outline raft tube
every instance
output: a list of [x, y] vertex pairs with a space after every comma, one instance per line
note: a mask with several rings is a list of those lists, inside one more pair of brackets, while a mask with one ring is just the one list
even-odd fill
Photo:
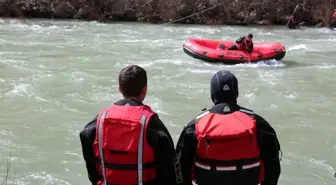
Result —
[[[286, 52], [285, 47], [279, 42], [254, 42], [254, 48], [252, 53], [248, 53], [244, 51], [234, 50], [227, 50], [230, 46], [236, 44], [235, 42], [231, 41], [207, 40], [205, 39], [190, 38], [184, 42], [183, 47], [184, 52], [194, 58], [213, 63], [234, 64], [253, 62], [272, 59], [281, 60], [285, 56]], [[221, 47], [217, 46], [221, 45]]]

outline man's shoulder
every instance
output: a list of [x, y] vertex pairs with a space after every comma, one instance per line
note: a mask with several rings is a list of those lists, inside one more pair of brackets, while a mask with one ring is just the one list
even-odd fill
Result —
[[92, 134], [94, 132], [95, 134], [96, 130], [96, 127], [97, 115], [94, 119], [84, 126], [84, 128], [80, 131], [79, 135], [82, 137], [87, 137], [87, 136]]
[[96, 129], [96, 120], [94, 121], [92, 121], [85, 126], [82, 131], [87, 130], [88, 130]]
[[209, 113], [210, 113], [210, 110], [206, 108], [203, 108], [201, 111], [196, 114], [196, 117], [191, 121], [195, 120], [193, 121], [197, 121]]
[[256, 114], [253, 110], [243, 107], [239, 106], [239, 110], [238, 108], [239, 111], [249, 115], [252, 116], [256, 116], [259, 114]]
[[201, 111], [196, 114], [195, 118], [192, 119], [189, 123], [184, 126], [184, 130], [187, 131], [193, 131], [195, 127], [195, 124], [202, 118], [209, 113], [210, 113], [210, 110], [206, 108], [203, 108]]
[[270, 127], [270, 125], [266, 119], [262, 117], [262, 116], [255, 112], [251, 109], [249, 109], [244, 107], [238, 106], [240, 107], [239, 111], [249, 115], [253, 117], [256, 121], [257, 126], [261, 126], [262, 128], [266, 127]]
[[160, 119], [158, 114], [154, 112], [153, 112], [151, 116], [147, 119], [150, 119], [148, 121], [148, 125], [150, 125], [154, 124], [159, 125], [163, 124], [162, 120]]
[[159, 117], [159, 115], [155, 113], [149, 118], [149, 119], [147, 127], [147, 130], [152, 132], [167, 133], [168, 131], [167, 127], [165, 125]]

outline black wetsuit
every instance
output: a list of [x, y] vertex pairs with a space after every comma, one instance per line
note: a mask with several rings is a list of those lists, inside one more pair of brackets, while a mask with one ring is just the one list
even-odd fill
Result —
[[288, 27], [290, 29], [296, 29], [296, 25], [294, 24], [290, 24], [289, 22]]
[[[272, 127], [267, 121], [257, 114], [253, 114], [256, 120], [257, 134], [257, 140], [260, 151], [261, 158], [264, 163], [265, 171], [265, 179], [260, 185], [277, 185], [278, 181], [281, 171], [279, 155], [280, 149], [280, 144], [277, 138], [276, 133]], [[194, 163], [194, 159], [197, 145], [197, 141], [195, 133], [195, 127], [196, 119], [194, 119], [184, 128], [179, 139], [176, 150], [179, 158], [182, 170], [184, 185], [192, 185], [191, 174], [191, 170]], [[218, 114], [227, 114], [229, 112], [224, 113], [223, 110], [226, 104], [222, 103], [214, 106], [208, 111]], [[231, 112], [239, 110], [243, 108], [236, 104], [230, 106]], [[213, 182], [208, 182], [209, 185], [214, 184], [220, 184], [217, 179], [213, 179], [212, 178]], [[222, 184], [226, 185], [224, 182]], [[249, 110], [244, 108], [243, 109]]]
[[[260, 185], [277, 185], [279, 177], [281, 172], [279, 155], [280, 149], [280, 144], [277, 138], [276, 133], [269, 123], [259, 115], [252, 113], [256, 121], [257, 137], [257, 141], [261, 158], [264, 163], [265, 173], [265, 179]], [[237, 104], [237, 100], [239, 93], [238, 84], [238, 80], [230, 71], [220, 70], [211, 79], [210, 84], [211, 94], [211, 98], [214, 104], [215, 104], [209, 111], [216, 114], [228, 114], [241, 109], [248, 110], [244, 112], [252, 112], [249, 110], [241, 107]], [[184, 128], [180, 136], [176, 149], [180, 162], [182, 170], [184, 185], [192, 185], [191, 176], [191, 169], [194, 163], [195, 154], [197, 145], [197, 141], [195, 133], [195, 126], [196, 120], [194, 119]], [[208, 182], [208, 185], [233, 185], [231, 184], [226, 184], [221, 181], [216, 181], [216, 179], [208, 179], [214, 182]], [[229, 110], [225, 109], [225, 105], [229, 106]], [[234, 178], [229, 178], [228, 181], [232, 180]], [[249, 184], [241, 184], [245, 185]]]
[[[154, 185], [175, 185], [178, 178], [182, 178], [180, 173], [175, 173], [175, 169], [177, 159], [173, 141], [170, 134], [165, 126], [159, 118], [158, 115], [154, 115], [148, 124], [146, 136], [147, 141], [150, 146], [153, 147], [155, 154], [155, 159], [156, 177]], [[102, 176], [97, 172], [96, 165], [96, 160], [93, 153], [92, 145], [95, 139], [96, 133], [96, 127], [97, 115], [94, 119], [85, 126], [83, 131], [80, 132], [80, 137], [84, 159], [85, 161], [89, 179], [91, 181], [92, 185], [96, 185], [98, 181], [102, 179]], [[134, 100], [120, 100], [114, 104], [119, 105], [123, 105], [127, 104], [131, 106], [137, 106], [142, 105], [142, 103]]]

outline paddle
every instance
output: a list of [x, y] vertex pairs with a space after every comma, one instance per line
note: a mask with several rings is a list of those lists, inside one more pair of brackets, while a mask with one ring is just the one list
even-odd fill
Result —
[[246, 40], [244, 40], [246, 48], [246, 52], [248, 55], [248, 62], [250, 63], [251, 62], [250, 57], [250, 53], [248, 51]]
[[[299, 6], [299, 3], [294, 10], [291, 16], [293, 16]], [[290, 21], [290, 19], [289, 19], [285, 27], [286, 28], [287, 28]]]

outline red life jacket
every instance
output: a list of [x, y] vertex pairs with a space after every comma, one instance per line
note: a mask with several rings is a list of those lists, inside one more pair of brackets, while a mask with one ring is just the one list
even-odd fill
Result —
[[291, 24], [295, 24], [295, 20], [293, 16], [290, 17], [290, 22]]
[[154, 151], [148, 144], [146, 140], [146, 132], [148, 122], [154, 113], [148, 105], [138, 106], [123, 106], [113, 105], [110, 107], [103, 110], [99, 113], [96, 125], [96, 137], [93, 146], [93, 151], [97, 161], [97, 170], [102, 175], [103, 179], [96, 184], [101, 185], [124, 184], [126, 185], [144, 184], [155, 179], [154, 156]]
[[336, 19], [336, 10], [335, 8], [333, 15], [333, 19]]
[[[207, 177], [222, 177], [226, 175], [229, 178], [224, 181], [232, 179], [233, 175], [238, 174], [245, 174], [241, 172], [254, 169], [255, 171], [251, 181], [256, 184], [261, 183], [264, 179], [264, 169], [263, 164], [259, 155], [260, 151], [257, 144], [256, 131], [256, 122], [253, 116], [253, 112], [243, 109], [229, 114], [216, 114], [208, 112], [203, 113], [200, 117], [201, 117], [195, 126], [195, 131], [198, 142], [194, 167], [194, 171], [198, 169], [198, 174], [205, 177], [200, 178], [201, 183], [197, 182], [198, 177], [195, 174], [196, 184], [209, 184]], [[238, 175], [238, 179], [242, 179], [245, 177]], [[217, 175], [211, 175], [217, 172]]]
[[238, 48], [243, 51], [246, 51], [247, 47], [248, 49], [249, 47], [252, 43], [252, 41], [246, 34], [244, 37], [244, 41], [242, 43], [238, 44]]

